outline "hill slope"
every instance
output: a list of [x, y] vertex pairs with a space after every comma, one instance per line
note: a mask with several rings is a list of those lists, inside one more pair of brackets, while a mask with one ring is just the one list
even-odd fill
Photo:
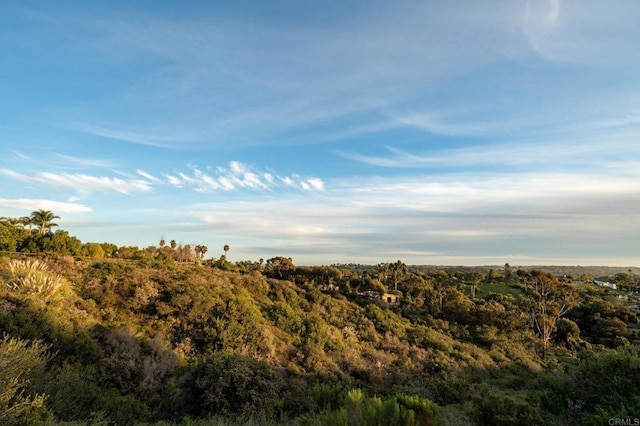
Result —
[[[273, 422], [311, 424], [390, 422], [393, 418], [402, 424], [470, 423], [485, 424], [542, 424], [612, 414], [634, 406], [640, 381], [638, 347], [596, 350], [573, 329], [574, 321], [555, 323], [549, 352], [541, 352], [541, 339], [530, 325], [532, 296], [490, 293], [480, 299], [470, 299], [450, 273], [430, 276], [406, 272], [400, 283], [404, 296], [402, 304], [390, 306], [352, 291], [321, 292], [314, 271], [300, 269], [278, 279], [258, 271], [243, 273], [196, 265], [166, 265], [147, 261], [92, 261], [50, 257], [37, 275], [28, 263], [21, 272], [13, 260], [0, 262], [0, 330], [20, 342], [42, 342], [49, 350], [35, 354], [42, 366], [23, 369], [23, 396], [45, 395], [40, 405], [31, 397], [32, 409], [14, 418], [23, 421], [26, 415], [68, 421], [108, 420], [123, 424], [191, 419], [226, 422]], [[590, 398], [592, 405], [579, 405], [581, 394], [569, 385], [590, 367], [603, 364], [613, 369], [608, 379], [638, 380], [613, 399], [606, 396], [606, 384]], [[25, 277], [33, 272], [35, 282], [57, 282], [54, 291], [28, 283]], [[621, 310], [610, 321], [619, 320], [634, 320], [629, 312]], [[19, 396], [17, 390], [6, 404], [8, 410]], [[615, 368], [616, 363], [629, 363], [624, 372]], [[360, 277], [352, 275], [349, 282], [355, 287]], [[622, 345], [628, 345], [635, 337], [629, 334]], [[40, 347], [25, 345], [23, 352]]]

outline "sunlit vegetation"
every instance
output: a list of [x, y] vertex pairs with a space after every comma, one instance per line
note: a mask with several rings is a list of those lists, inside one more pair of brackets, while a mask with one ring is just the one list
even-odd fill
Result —
[[[227, 258], [229, 246], [223, 243], [220, 258], [206, 258], [207, 246], [161, 240], [153, 248], [120, 247], [107, 243], [83, 243], [63, 230], [52, 231], [54, 215], [49, 211], [47, 223], [5, 217], [0, 223], [0, 418], [1, 424], [178, 424], [411, 425], [478, 424], [482, 425], [603, 424], [610, 418], [626, 418], [640, 412], [640, 340], [637, 329], [638, 279], [630, 270], [592, 277], [577, 275], [573, 278], [542, 270], [505, 267], [477, 268], [411, 267], [400, 261], [375, 265], [296, 266], [288, 256], [232, 262]], [[587, 279], [620, 283], [622, 290], [613, 291], [587, 283]]]

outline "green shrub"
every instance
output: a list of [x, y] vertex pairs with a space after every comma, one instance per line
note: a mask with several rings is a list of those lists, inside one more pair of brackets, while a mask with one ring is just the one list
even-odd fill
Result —
[[365, 426], [370, 425], [426, 426], [441, 425], [442, 421], [439, 407], [431, 401], [415, 396], [399, 394], [383, 400], [379, 397], [366, 397], [364, 392], [360, 389], [352, 389], [346, 393], [343, 407], [335, 411], [326, 410], [318, 414], [304, 416], [297, 420], [300, 425], [342, 425], [346, 426], [359, 425]]
[[478, 425], [497, 426], [514, 426], [519, 425], [523, 426], [540, 425], [545, 425], [546, 423], [536, 409], [526, 402], [501, 394], [490, 392], [488, 395], [474, 398], [473, 418]]
[[49, 415], [44, 405], [45, 395], [30, 395], [25, 393], [33, 374], [40, 374], [46, 360], [46, 347], [41, 343], [36, 341], [31, 344], [24, 340], [12, 338], [6, 334], [0, 341], [0, 425], [39, 423], [44, 421]]
[[267, 419], [275, 419], [281, 414], [282, 403], [280, 396], [286, 386], [282, 375], [265, 363], [250, 357], [218, 353], [200, 360], [185, 377], [186, 399], [192, 404], [189, 415], [205, 416], [218, 414], [225, 416], [263, 417]]
[[54, 368], [47, 372], [38, 387], [48, 394], [47, 405], [58, 419], [66, 421], [79, 421], [86, 420], [91, 417], [93, 413], [100, 410], [99, 402], [101, 390], [98, 384], [98, 379], [95, 369], [78, 364], [66, 364], [62, 366]]
[[611, 419], [625, 419], [632, 422], [624, 424], [636, 424], [638, 418], [640, 418], [640, 395], [636, 395], [615, 407], [598, 405], [592, 412], [586, 413], [582, 416], [582, 424], [585, 425], [592, 426], [607, 424], [611, 424]]

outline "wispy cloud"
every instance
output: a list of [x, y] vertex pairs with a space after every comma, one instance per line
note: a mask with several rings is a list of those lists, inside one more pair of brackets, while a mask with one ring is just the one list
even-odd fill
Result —
[[416, 128], [429, 133], [451, 136], [483, 136], [493, 134], [497, 131], [502, 131], [507, 127], [514, 127], [513, 123], [481, 121], [471, 119], [449, 118], [443, 117], [443, 112], [438, 112], [418, 113], [416, 112], [396, 113], [391, 116], [399, 126], [407, 126]]
[[138, 169], [137, 171], [136, 169], [136, 173], [148, 180], [154, 183], [162, 183], [162, 180], [153, 175], [142, 170]]
[[309, 179], [300, 181], [300, 185], [304, 190], [311, 191], [320, 191], [324, 190], [324, 183], [321, 179], [317, 178], [311, 178]]
[[393, 168], [414, 168], [435, 169], [441, 168], [458, 169], [467, 169], [471, 167], [490, 167], [494, 170], [525, 167], [551, 170], [572, 167], [591, 167], [595, 169], [615, 168], [632, 173], [640, 163], [640, 148], [637, 144], [635, 133], [617, 139], [616, 133], [610, 133], [609, 140], [606, 144], [597, 139], [587, 138], [573, 142], [567, 142], [560, 140], [549, 142], [511, 142], [482, 145], [473, 145], [461, 148], [449, 149], [436, 149], [414, 152], [389, 146], [385, 147], [386, 153], [374, 155], [336, 150], [336, 154], [348, 159], [374, 166]]
[[55, 123], [56, 126], [105, 138], [162, 148], [175, 148], [184, 145], [186, 139], [185, 135], [163, 136], [149, 132], [144, 133], [139, 130], [131, 130], [122, 128], [122, 124], [118, 125], [114, 125], [110, 127], [92, 124], [87, 124], [71, 123], [67, 124], [61, 123]]
[[29, 211], [41, 209], [49, 210], [62, 213], [81, 213], [92, 212], [91, 208], [85, 205], [72, 202], [61, 202], [43, 199], [10, 199], [0, 198], [0, 206], [21, 211], [27, 210]]
[[563, 63], [576, 63], [593, 67], [607, 67], [612, 63], [619, 65], [623, 64], [638, 63], [637, 55], [628, 55], [636, 41], [632, 34], [637, 34], [637, 20], [638, 4], [632, 1], [626, 1], [602, 3], [594, 2], [586, 6], [582, 4], [564, 0], [530, 0], [526, 2], [522, 28], [533, 50], [548, 60]]
[[179, 188], [189, 187], [198, 192], [208, 192], [220, 190], [231, 191], [242, 189], [259, 190], [272, 190], [280, 186], [289, 187], [309, 191], [324, 191], [324, 183], [322, 179], [313, 177], [309, 178], [303, 178], [296, 174], [289, 176], [274, 176], [270, 173], [259, 170], [247, 164], [232, 160], [227, 167], [210, 168], [203, 170], [197, 167], [191, 167], [189, 172], [175, 172], [171, 174], [164, 174], [167, 183]]
[[25, 161], [32, 161], [32, 158], [29, 156], [23, 153], [17, 151], [13, 151], [13, 154], [19, 159]]
[[[566, 58], [588, 58], [585, 66], [604, 66], [617, 72], [630, 74], [618, 64], [638, 63], [629, 33], [637, 34], [633, 3], [623, 2], [585, 7], [559, 0], [520, 2], [475, 2], [424, 4], [417, 2], [376, 2], [376, 6], [353, 5], [354, 13], [329, 23], [322, 20], [283, 21], [277, 28], [256, 18], [227, 20], [196, 16], [179, 21], [158, 13], [115, 12], [90, 16], [63, 10], [47, 11], [57, 19], [44, 21], [38, 34], [28, 37], [35, 46], [47, 34], [59, 37], [57, 24], [65, 27], [63, 42], [55, 44], [65, 54], [67, 45], [109, 64], [138, 64], [140, 56], [147, 60], [144, 71], [121, 80], [135, 78], [141, 84], [113, 84], [114, 91], [50, 113], [58, 125], [85, 133], [138, 144], [177, 149], [204, 145], [281, 143], [285, 140], [307, 143], [346, 139], [399, 126], [409, 126], [444, 135], [490, 135], [506, 122], [525, 129], [542, 122], [552, 126], [568, 86], [562, 79], [552, 79], [546, 74], [552, 66], [539, 58], [562, 61]], [[483, 118], [440, 117], [432, 112], [462, 107], [489, 107]], [[590, 94], [573, 91], [566, 110], [592, 105]], [[618, 115], [624, 108], [617, 97], [598, 110]], [[633, 75], [615, 80], [635, 86]], [[520, 97], [530, 86], [537, 96]], [[593, 76], [585, 76], [584, 87], [590, 87]], [[599, 61], [598, 51], [613, 61]], [[599, 20], [600, 15], [614, 18]]]
[[[71, 155], [55, 152], [40, 151], [35, 155], [29, 155], [13, 150], [13, 154], [19, 163], [25, 164], [29, 164], [34, 167], [43, 168], [49, 168], [54, 167], [58, 169], [72, 170], [103, 169], [109, 169], [118, 167], [118, 162], [114, 160], [106, 158], [94, 158], [82, 157], [75, 155]], [[9, 162], [9, 164], [15, 165], [15, 161]]]
[[326, 188], [324, 181], [316, 177], [303, 177], [297, 174], [289, 176], [278, 176], [238, 161], [230, 161], [227, 166], [209, 167], [202, 169], [191, 165], [188, 171], [176, 171], [172, 173], [162, 173], [160, 177], [139, 169], [133, 174], [120, 171], [112, 172], [122, 177], [108, 176], [95, 176], [79, 173], [66, 173], [38, 172], [31, 175], [8, 169], [0, 169], [0, 174], [12, 179], [34, 185], [57, 188], [68, 189], [78, 194], [88, 194], [106, 192], [114, 192], [129, 195], [129, 194], [151, 192], [154, 188], [165, 184], [178, 188], [188, 188], [198, 192], [253, 190], [273, 190], [284, 187], [306, 191], [322, 191]]
[[[461, 7], [402, 2], [392, 5], [380, 3], [375, 7], [363, 7], [353, 18], [345, 17], [331, 25], [321, 25], [315, 21], [302, 25], [284, 22], [277, 28], [242, 20], [209, 22], [198, 18], [177, 22], [157, 14], [85, 16], [57, 11], [58, 21], [67, 23], [67, 43], [109, 62], [128, 62], [143, 56], [157, 60], [144, 84], [125, 87], [82, 108], [80, 121], [64, 123], [55, 120], [61, 126], [104, 137], [154, 146], [179, 148], [187, 142], [225, 143], [229, 141], [254, 143], [320, 124], [329, 138], [337, 134], [355, 134], [388, 125], [375, 122], [369, 114], [379, 115], [379, 111], [421, 99], [414, 89], [417, 85], [430, 92], [439, 83], [446, 83], [451, 77], [512, 56], [518, 50], [509, 36], [517, 27], [512, 17], [519, 12], [516, 6], [478, 5], [470, 1]], [[137, 124], [123, 110], [136, 112]], [[312, 139], [322, 140], [316, 128]]]
[[117, 167], [117, 163], [111, 160], [106, 159], [84, 158], [62, 154], [56, 154], [55, 156], [60, 160], [63, 165], [67, 167], [90, 168], [112, 168]]
[[41, 172], [32, 175], [28, 175], [7, 169], [0, 169], [0, 174], [15, 180], [43, 186], [68, 189], [81, 194], [88, 194], [98, 192], [116, 192], [124, 194], [130, 194], [136, 192], [147, 192], [152, 190], [152, 186], [150, 182], [146, 180], [132, 178], [126, 179], [104, 176], [100, 177], [77, 173], [63, 173]]

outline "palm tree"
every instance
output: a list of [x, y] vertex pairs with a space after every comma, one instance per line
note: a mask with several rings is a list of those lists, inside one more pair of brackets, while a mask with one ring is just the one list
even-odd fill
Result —
[[0, 223], [14, 227], [17, 225], [19, 225], [23, 224], [23, 218], [5, 217], [0, 217]]
[[166, 243], [164, 239], [161, 239], [159, 243], [160, 247], [163, 248], [166, 244]]
[[203, 245], [201, 245], [200, 250], [201, 254], [201, 258], [205, 258], [204, 257], [205, 254], [208, 250], [207, 246]]
[[60, 217], [56, 215], [55, 216], [53, 212], [46, 210], [41, 209], [36, 211], [32, 212], [30, 217], [32, 222], [38, 226], [39, 226], [39, 234], [42, 235], [51, 228], [58, 226], [56, 223], [52, 223], [54, 219], [59, 219]]
[[225, 253], [225, 260], [227, 256], [227, 253], [230, 249], [229, 245], [224, 245], [223, 249]]
[[30, 216], [24, 216], [26, 217], [22, 217], [18, 218], [20, 224], [24, 226], [25, 228], [28, 227], [29, 233], [30, 234], [32, 233], [34, 222], [33, 218]]

